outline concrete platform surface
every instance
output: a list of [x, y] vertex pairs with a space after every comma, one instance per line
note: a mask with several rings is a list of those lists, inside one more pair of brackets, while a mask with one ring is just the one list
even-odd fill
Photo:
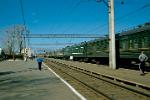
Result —
[[40, 71], [38, 70], [37, 65], [35, 61], [30, 61], [26, 62], [22, 61], [2, 61], [4, 62], [0, 62], [0, 100], [81, 100], [76, 94], [72, 92], [70, 88], [69, 88], [57, 77], [45, 67]]

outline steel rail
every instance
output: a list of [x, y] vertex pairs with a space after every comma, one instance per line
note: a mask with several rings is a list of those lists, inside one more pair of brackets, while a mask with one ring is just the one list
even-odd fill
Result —
[[[150, 94], [148, 93], [144, 93], [146, 92], [139, 91], [135, 89], [121, 84], [111, 81], [112, 80], [113, 80], [113, 78], [108, 76], [106, 76], [104, 74], [104, 76], [97, 73], [86, 70], [72, 66], [69, 66], [65, 64], [53, 61], [52, 62], [54, 63], [62, 66], [67, 67], [73, 70], [75, 70], [90, 76], [104, 81], [109, 83], [113, 84], [122, 88], [124, 88], [130, 91], [140, 94], [145, 96], [150, 97]], [[103, 77], [98, 77], [101, 76]], [[111, 79], [111, 80], [107, 80], [110, 79]]]

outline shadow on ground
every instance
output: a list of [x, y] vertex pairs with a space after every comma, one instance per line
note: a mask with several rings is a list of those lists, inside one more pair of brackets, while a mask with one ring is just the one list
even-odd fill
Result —
[[7, 71], [5, 72], [0, 72], [0, 77], [2, 75], [6, 75], [11, 74], [16, 72], [11, 71]]

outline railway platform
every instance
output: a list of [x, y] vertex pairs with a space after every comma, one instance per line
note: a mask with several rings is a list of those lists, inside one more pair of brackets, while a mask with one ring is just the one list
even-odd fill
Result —
[[38, 70], [37, 63], [34, 61], [29, 61], [25, 62], [20, 60], [16, 61], [6, 61], [0, 62], [0, 100], [86, 100], [79, 94], [77, 95], [78, 92], [73, 92], [73, 90], [66, 85], [66, 84], [62, 82], [62, 80], [57, 77], [56, 76], [54, 73], [49, 70], [48, 69], [47, 67], [43, 67], [42, 71]]
[[96, 73], [97, 75], [97, 73], [102, 76], [107, 77], [120, 82], [125, 83], [132, 85], [135, 85], [136, 87], [140, 87], [150, 90], [150, 72], [144, 72], [147, 73], [143, 76], [141, 76], [139, 70], [135, 70], [120, 68], [116, 70], [111, 69], [107, 66], [103, 65], [100, 65], [88, 63], [73, 61], [67, 61], [58, 59], [54, 59], [50, 58], [50, 60], [59, 62], [60, 63], [65, 64], [70, 66], [74, 66], [82, 70], [85, 70], [92, 73]]

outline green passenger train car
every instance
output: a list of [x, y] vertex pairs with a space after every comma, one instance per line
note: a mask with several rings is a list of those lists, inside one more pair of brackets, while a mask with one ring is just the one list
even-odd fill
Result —
[[[150, 23], [145, 23], [147, 24], [141, 25], [133, 29], [121, 32], [116, 34], [116, 56], [119, 60], [120, 62], [123, 58], [123, 60], [129, 60], [130, 57], [130, 61], [138, 61], [138, 57], [141, 51], [145, 51], [146, 55], [150, 58]], [[61, 55], [57, 55], [58, 53], [57, 53], [53, 56], [60, 58], [69, 59], [70, 56], [73, 56], [75, 60], [92, 60], [104, 62], [106, 61], [108, 64], [109, 48], [109, 42], [108, 35], [107, 37], [93, 40], [92, 41], [84, 42], [72, 46], [68, 46], [59, 51], [59, 54], [61, 53]], [[101, 61], [102, 60], [104, 61]]]

